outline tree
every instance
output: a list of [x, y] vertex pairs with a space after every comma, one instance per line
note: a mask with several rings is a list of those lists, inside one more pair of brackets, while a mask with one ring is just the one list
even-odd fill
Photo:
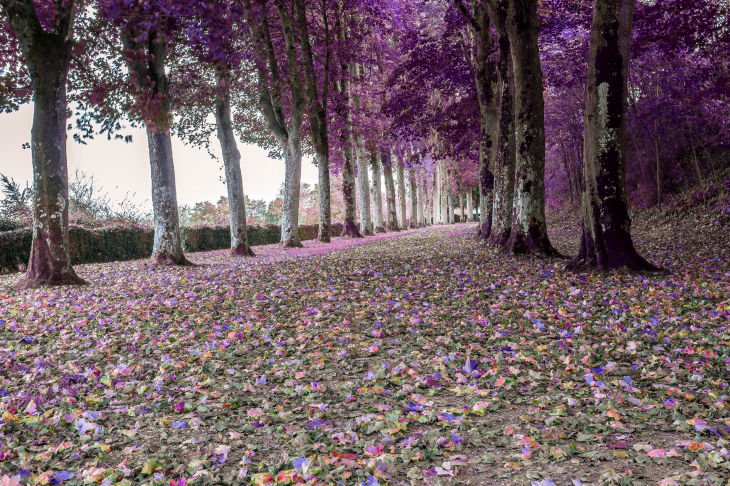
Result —
[[545, 153], [544, 104], [542, 76], [538, 43], [539, 20], [537, 13], [538, 0], [509, 0], [506, 30], [508, 36], [513, 66], [515, 89], [515, 125], [517, 154], [516, 159], [515, 191], [512, 224], [510, 235], [504, 249], [516, 254], [528, 253], [541, 257], [555, 256], [559, 253], [554, 249], [548, 238], [545, 216], [544, 183]]
[[68, 180], [66, 152], [67, 98], [67, 80], [73, 52], [74, 24], [79, 6], [75, 0], [49, 2], [45, 5], [42, 23], [34, 0], [1, 0], [0, 6], [19, 45], [30, 79], [33, 93], [34, 111], [31, 141], [33, 172], [33, 238], [28, 266], [25, 275], [18, 283], [21, 288], [43, 285], [85, 284], [84, 280], [78, 276], [71, 265], [68, 219]]
[[575, 270], [588, 269], [605, 270], [623, 268], [630, 270], [659, 271], [657, 267], [648, 262], [635, 250], [631, 236], [625, 179], [627, 148], [626, 123], [628, 100], [628, 83], [629, 53], [635, 0], [595, 0], [589, 53], [586, 89], [584, 159], [584, 189], [582, 199], [583, 228], [579, 253], [568, 267]]

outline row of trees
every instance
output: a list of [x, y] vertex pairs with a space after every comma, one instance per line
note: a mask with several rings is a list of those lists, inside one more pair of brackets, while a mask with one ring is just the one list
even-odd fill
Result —
[[[717, 0], [663, 0], [639, 5], [635, 29], [635, 0], [595, 0], [593, 6], [567, 0], [421, 0], [416, 2], [347, 0], [0, 0], [2, 19], [0, 26], [0, 104], [9, 111], [32, 98], [35, 106], [31, 146], [34, 169], [33, 215], [34, 241], [24, 285], [82, 283], [68, 261], [68, 191], [65, 144], [69, 126], [78, 142], [99, 133], [124, 139], [123, 120], [146, 127], [150, 158], [155, 241], [152, 259], [163, 264], [189, 264], [182, 252], [170, 135], [176, 133], [189, 143], [208, 147], [214, 132], [221, 146], [234, 255], [253, 256], [246, 239], [246, 206], [236, 138], [265, 147], [286, 163], [281, 213], [282, 245], [298, 246], [302, 156], [312, 155], [318, 168], [318, 241], [330, 242], [334, 186], [341, 195], [345, 236], [355, 237], [404, 226], [408, 210], [414, 223], [442, 220], [455, 204], [468, 205], [471, 188], [479, 188], [480, 237], [508, 252], [558, 256], [548, 238], [545, 218], [546, 178], [557, 188], [566, 183], [572, 197], [582, 200], [583, 230], [581, 252], [570, 265], [574, 268], [657, 270], [636, 253], [631, 242], [626, 177], [630, 151], [645, 153], [635, 137], [626, 131], [650, 105], [671, 98], [674, 112], [684, 114], [691, 150], [677, 143], [673, 156], [690, 155], [700, 183], [704, 180], [702, 162], [727, 149], [727, 102], [728, 8]], [[653, 132], [659, 198], [671, 149], [657, 140], [661, 131], [656, 118]], [[701, 66], [699, 88], [688, 87], [688, 66]], [[666, 78], [684, 79], [685, 87], [678, 88]], [[634, 63], [655, 72], [636, 74]], [[411, 204], [406, 208], [406, 187], [410, 188]], [[680, 28], [673, 24], [679, 17], [687, 21]], [[698, 91], [703, 103], [691, 102]], [[709, 122], [720, 132], [704, 129]]]

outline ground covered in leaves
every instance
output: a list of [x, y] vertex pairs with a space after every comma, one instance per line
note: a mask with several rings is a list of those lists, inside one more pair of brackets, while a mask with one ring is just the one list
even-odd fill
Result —
[[[331, 249], [309, 242], [303, 251], [257, 247], [258, 259], [233, 261], [222, 252], [191, 255], [201, 266], [190, 268], [158, 268], [135, 262], [78, 266], [77, 270], [92, 286], [15, 292], [9, 286], [17, 276], [0, 276], [0, 485], [39, 484], [161, 485], [294, 483], [364, 485], [453, 484], [495, 485], [678, 484], [726, 484], [730, 475], [730, 349], [730, 243], [727, 230], [702, 213], [677, 218], [657, 213], [639, 218], [634, 227], [642, 253], [672, 272], [655, 276], [564, 274], [564, 260], [543, 261], [499, 255], [473, 238], [474, 224], [440, 227], [359, 242], [337, 241]], [[577, 243], [575, 222], [566, 217], [553, 220], [550, 236], [560, 251], [574, 254]]]

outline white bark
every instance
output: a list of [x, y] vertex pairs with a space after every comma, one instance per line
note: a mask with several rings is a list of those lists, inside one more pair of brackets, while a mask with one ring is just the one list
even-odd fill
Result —
[[467, 188], [466, 193], [467, 220], [467, 222], [474, 222], [473, 205], [473, 199], [472, 188]]
[[372, 154], [371, 160], [372, 178], [372, 194], [371, 192], [373, 203], [373, 223], [375, 231], [384, 230], [383, 211], [381, 183], [381, 169], [377, 154]]
[[301, 144], [299, 138], [299, 133], [293, 130], [290, 134], [285, 153], [285, 187], [281, 225], [281, 242], [286, 246], [301, 246], [298, 229], [298, 225], [300, 194], [301, 166], [302, 157]]
[[397, 192], [398, 198], [398, 208], [399, 212], [398, 216], [399, 220], [399, 227], [404, 229], [407, 228], [406, 203], [406, 193], [405, 186], [406, 186], [404, 170], [404, 166], [402, 161], [396, 161], [397, 168], [398, 188]]
[[432, 224], [436, 225], [440, 224], [440, 208], [439, 179], [439, 167], [440, 166], [436, 165], [435, 170], [433, 177], [431, 204], [433, 215]]
[[440, 176], [439, 180], [440, 194], [440, 200], [439, 202], [440, 206], [439, 210], [440, 220], [440, 224], [448, 224], [448, 199], [447, 176], [446, 160], [440, 160]]
[[424, 226], [425, 223], [424, 218], [424, 191], [423, 180], [419, 176], [421, 175], [417, 173], [416, 178], [416, 191], [417, 207], [417, 211], [416, 218], [417, 226]]
[[223, 97], [216, 106], [215, 113], [216, 118], [217, 136], [220, 141], [226, 178], [230, 220], [231, 242], [231, 249], [242, 255], [251, 255], [248, 247], [246, 222], [245, 201], [240, 163], [240, 153], [237, 146], [233, 131], [230, 104], [230, 96], [227, 88]]
[[152, 260], [171, 261], [179, 263], [185, 260], [183, 253], [180, 236], [178, 208], [176, 196], [176, 187], [170, 135], [165, 132], [154, 132], [148, 129], [148, 144], [151, 169], [151, 176], [153, 215], [155, 229]]
[[371, 217], [370, 196], [370, 187], [368, 173], [368, 159], [366, 150], [361, 136], [357, 138], [357, 176], [359, 204], [360, 228], [361, 233], [365, 236], [373, 234], [373, 225]]
[[410, 227], [415, 228], [419, 226], [418, 213], [418, 201], [415, 168], [411, 167], [408, 172], [409, 186], [410, 210]]
[[425, 215], [425, 225], [428, 226], [432, 225], [432, 198], [430, 193], [431, 187], [430, 181], [427, 179], [423, 181], [424, 187], [423, 191], [424, 197]]

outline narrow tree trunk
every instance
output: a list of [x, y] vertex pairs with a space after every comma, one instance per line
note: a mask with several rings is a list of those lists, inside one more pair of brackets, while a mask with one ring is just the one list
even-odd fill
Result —
[[365, 147], [361, 136], [359, 137], [357, 147], [357, 174], [360, 220], [360, 231], [363, 236], [369, 236], [373, 235], [373, 225], [371, 217], [370, 192], [370, 186], [368, 172], [368, 159]]
[[468, 188], [466, 192], [466, 199], [467, 217], [466, 222], [474, 222], [475, 218], [474, 219], [474, 214], [472, 190], [471, 188]]
[[386, 192], [386, 213], [387, 211], [386, 225], [388, 231], [399, 231], [396, 207], [396, 194], [392, 166], [392, 161], [390, 153], [388, 151], [384, 151], [382, 155], [382, 163], [384, 175]]
[[456, 224], [456, 214], [454, 213], [454, 209], [456, 205], [454, 203], [454, 188], [452, 172], [451, 164], [450, 164], [446, 171], [446, 185], [447, 195], [446, 201], [449, 207], [449, 224]]
[[[514, 103], [513, 95], [514, 89], [512, 64], [509, 43], [506, 33], [502, 33], [499, 38], [498, 43], [500, 57], [498, 65], [500, 100], [500, 110], [499, 127], [497, 141], [498, 145], [495, 166], [493, 212], [493, 220], [489, 242], [501, 248], [508, 242], [511, 233], [515, 182], [515, 165], [516, 161]], [[504, 17], [504, 10], [500, 16]]]
[[33, 237], [29, 261], [25, 275], [15, 284], [19, 289], [47, 285], [86, 284], [84, 280], [77, 276], [71, 264], [68, 213], [68, 189], [66, 139], [67, 95], [66, 91], [68, 70], [73, 47], [71, 26], [74, 1], [63, 7], [69, 18], [61, 21], [56, 32], [46, 32], [38, 20], [33, 1], [13, 6], [4, 5], [12, 29], [19, 41], [30, 76], [33, 89], [34, 112], [31, 137], [31, 145], [33, 172]]
[[465, 199], [465, 193], [463, 189], [459, 192], [459, 200], [460, 218], [459, 222], [462, 223], [466, 221]]
[[446, 159], [441, 159], [439, 166], [439, 193], [440, 197], [439, 202], [439, 206], [440, 224], [448, 224], [448, 199], [447, 180], [448, 180], [446, 164]]
[[433, 199], [430, 193], [430, 187], [431, 185], [427, 177], [425, 177], [423, 183], [423, 189], [425, 212], [425, 223], [424, 221], [425, 226], [432, 226], [432, 201]]
[[425, 225], [424, 216], [424, 188], [423, 181], [417, 176], [421, 175], [419, 174], [414, 175], [416, 187], [417, 210], [416, 213], [417, 227], [421, 227]]
[[282, 210], [281, 231], [281, 244], [286, 248], [302, 247], [303, 246], [300, 240], [298, 227], [301, 180], [301, 169], [302, 155], [301, 142], [299, 138], [299, 134], [292, 130], [289, 137], [285, 152], [285, 178], [284, 197]]
[[583, 230], [579, 255], [567, 266], [573, 270], [596, 269], [604, 270], [623, 268], [635, 271], [657, 271], [658, 269], [638, 254], [634, 247], [630, 231], [631, 222], [628, 211], [625, 177], [627, 140], [626, 135], [626, 117], [628, 93], [627, 80], [634, 0], [595, 0], [592, 26], [586, 88], [584, 156]]
[[515, 87], [515, 123], [517, 155], [516, 162], [516, 182], [511, 233], [504, 249], [515, 254], [527, 253], [542, 257], [558, 255], [548, 238], [545, 216], [544, 185], [545, 151], [543, 80], [540, 62], [538, 42], [539, 22], [537, 12], [538, 0], [510, 0], [507, 27], [514, 73]]
[[372, 193], [374, 217], [373, 219], [374, 231], [376, 233], [384, 233], [386, 232], [383, 220], [382, 194], [381, 183], [381, 167], [377, 155], [375, 146], [372, 146], [370, 153], [370, 163], [372, 171]]
[[122, 37], [125, 50], [133, 52], [148, 52], [149, 58], [146, 63], [144, 58], [128, 60], [130, 70], [136, 77], [141, 89], [149, 89], [163, 100], [157, 120], [148, 120], [146, 124], [151, 172], [153, 215], [155, 229], [152, 260], [158, 264], [167, 265], [191, 265], [183, 253], [180, 234], [175, 175], [169, 128], [171, 118], [169, 110], [169, 85], [165, 66], [167, 47], [159, 32], [152, 31], [144, 42], [138, 40], [132, 35]]
[[327, 150], [317, 151], [316, 155], [317, 159], [318, 175], [318, 194], [319, 198], [318, 205], [318, 213], [319, 223], [317, 241], [321, 243], [329, 243], [331, 239], [331, 190], [329, 160], [329, 144], [326, 143]]
[[433, 216], [433, 224], [437, 225], [441, 224], [440, 210], [441, 206], [440, 185], [440, 164], [436, 164], [434, 173], [433, 182], [432, 198]]
[[396, 165], [398, 181], [398, 209], [399, 213], [398, 224], [400, 228], [405, 229], [407, 228], [406, 206], [407, 208], [405, 186], [406, 186], [404, 170], [404, 166], [402, 161], [396, 161]]
[[661, 181], [661, 175], [660, 154], [658, 144], [658, 123], [655, 119], [655, 134], [654, 138], [655, 146], [656, 168], [656, 175], [657, 197], [657, 204], [660, 208], [662, 204]]
[[413, 229], [419, 227], [418, 210], [418, 200], [416, 180], [415, 173], [415, 168], [411, 167], [408, 171], [409, 186], [410, 206], [410, 221], [409, 228]]
[[357, 216], [356, 211], [356, 184], [354, 170], [353, 152], [352, 147], [348, 145], [343, 150], [343, 187], [344, 215], [344, 226], [342, 236], [354, 238], [359, 238], [363, 236], [358, 229], [356, 220]]
[[235, 256], [255, 256], [248, 243], [247, 235], [245, 201], [240, 163], [240, 155], [235, 138], [232, 123], [229, 88], [225, 85], [226, 80], [221, 78], [218, 85], [224, 90], [215, 107], [215, 111], [217, 131], [217, 136], [220, 141], [225, 172], [229, 206], [231, 241], [231, 254]]

